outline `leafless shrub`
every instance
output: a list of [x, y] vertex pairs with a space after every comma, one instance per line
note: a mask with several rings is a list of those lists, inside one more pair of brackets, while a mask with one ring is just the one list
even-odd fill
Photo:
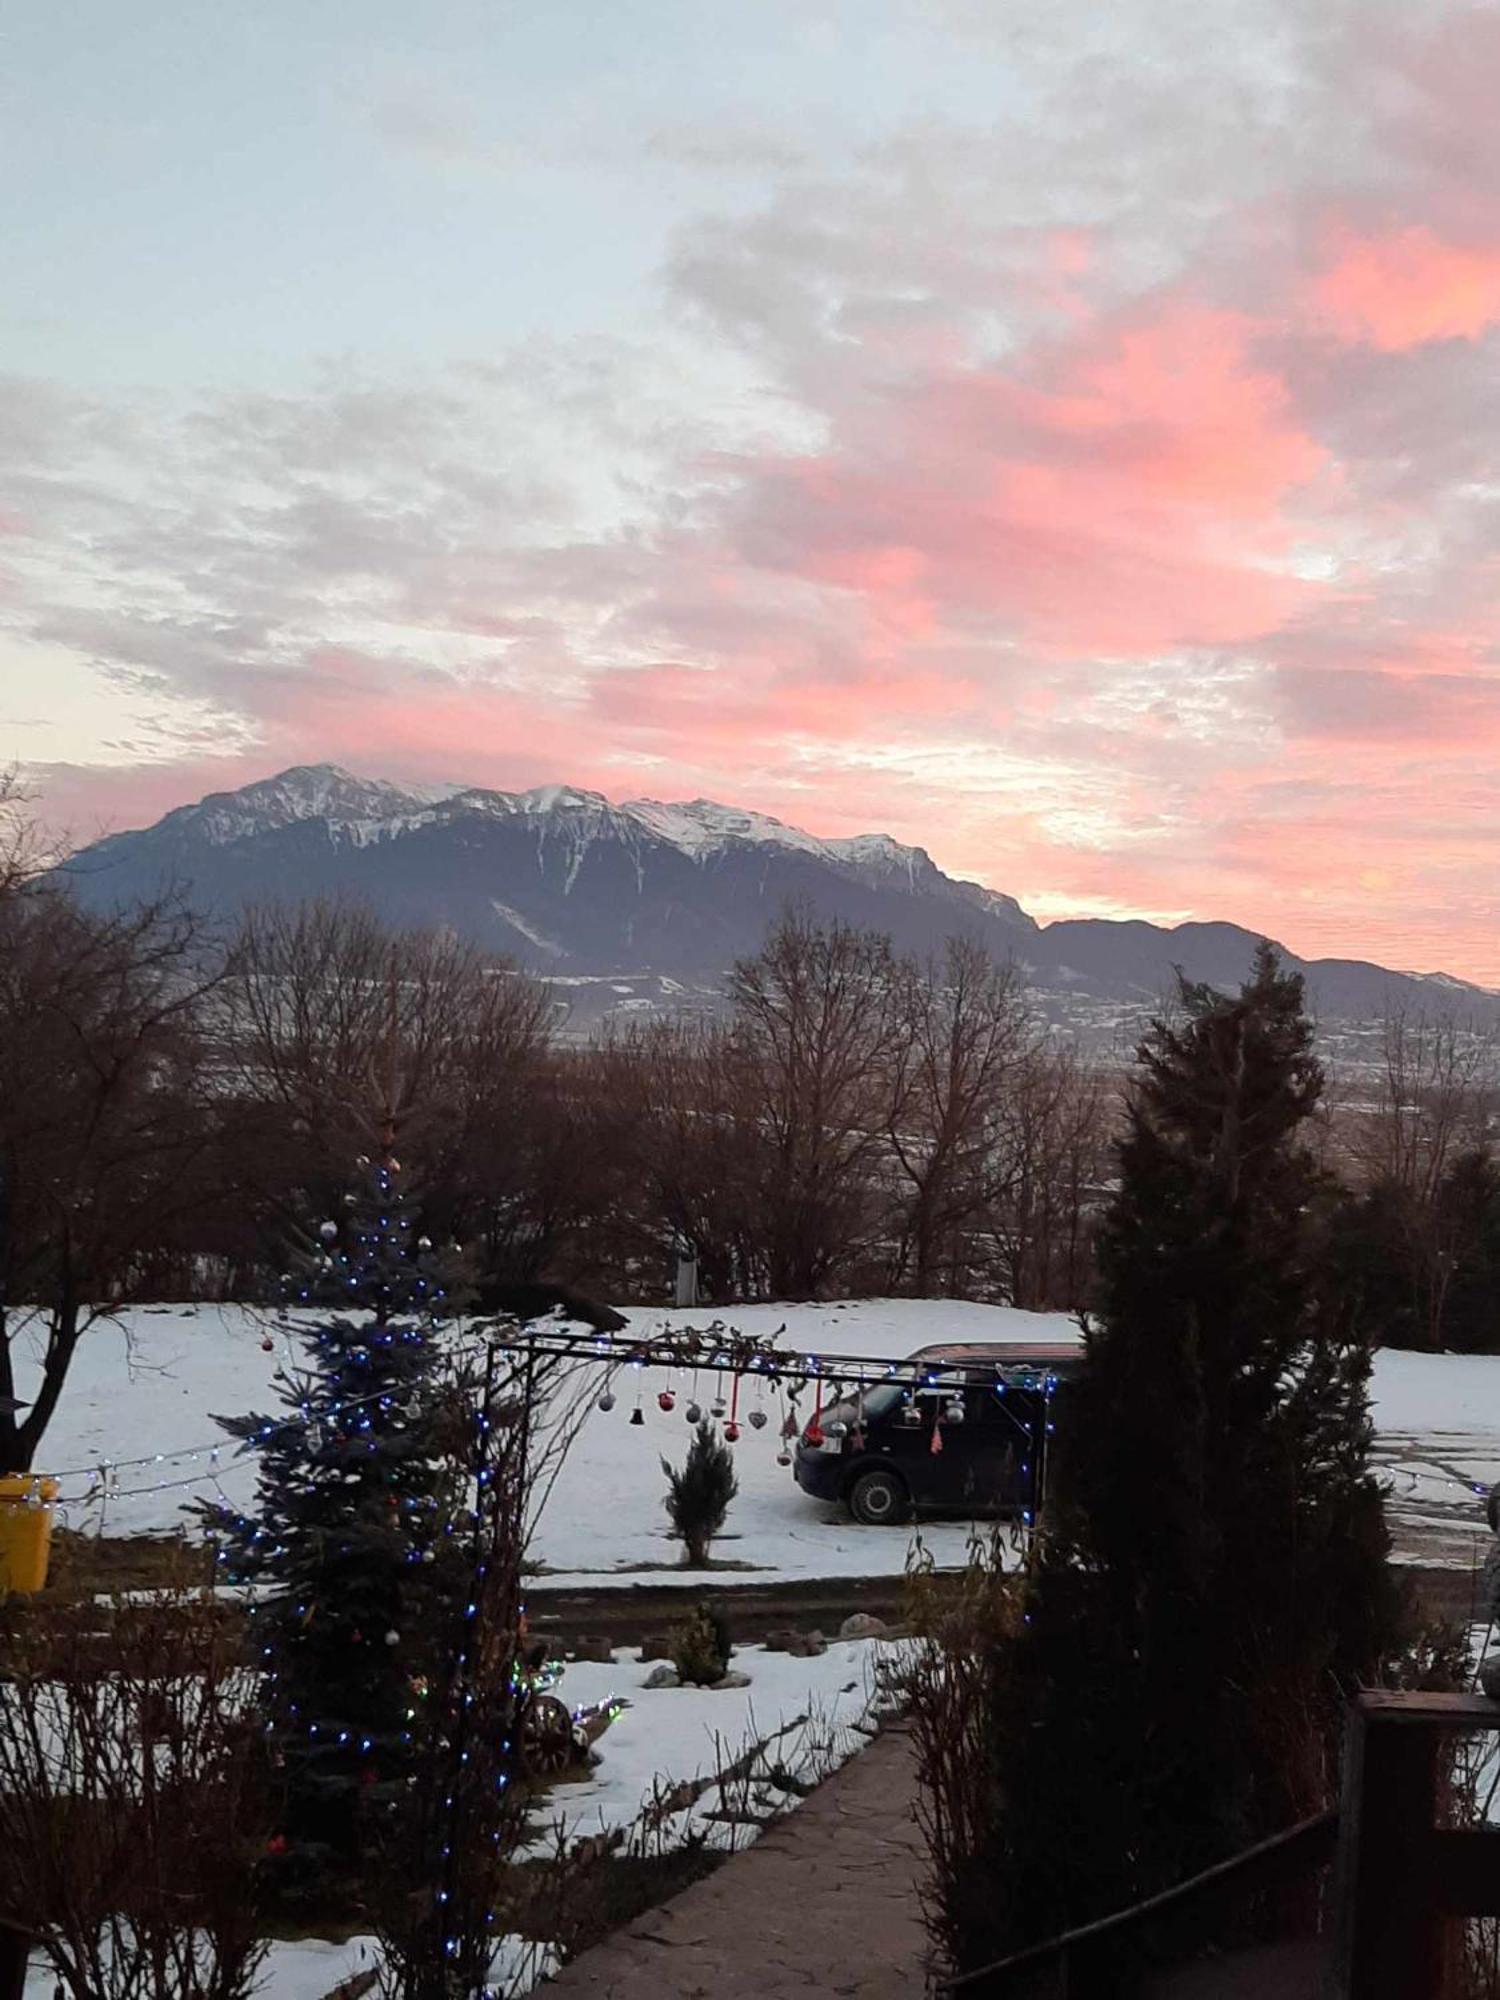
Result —
[[996, 1709], [995, 1681], [1002, 1673], [1019, 1614], [1016, 1572], [1005, 1570], [998, 1535], [987, 1544], [976, 1541], [959, 1580], [940, 1584], [930, 1567], [917, 1568], [909, 1579], [909, 1615], [915, 1637], [899, 1680], [908, 1711], [919, 1776], [918, 1819], [929, 1845], [935, 1894], [923, 1904], [935, 1946], [952, 1963], [971, 1898], [982, 1894], [986, 1844], [993, 1815], [993, 1777], [996, 1761], [989, 1732]]
[[37, 1936], [62, 1991], [73, 2000], [241, 2000], [253, 1990], [265, 1943], [257, 1937], [256, 1870], [267, 1832], [259, 1735], [246, 1711], [252, 1685], [240, 1662], [237, 1628], [205, 1590], [172, 1586], [144, 1602], [107, 1605], [63, 1594], [8, 1601], [0, 1616], [0, 1916]]

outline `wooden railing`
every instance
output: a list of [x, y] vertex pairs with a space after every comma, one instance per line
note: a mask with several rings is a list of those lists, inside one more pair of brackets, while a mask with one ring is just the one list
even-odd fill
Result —
[[1331, 1809], [1307, 1819], [1153, 1897], [941, 1985], [938, 1992], [955, 2000], [1080, 2000], [1101, 2000], [1129, 1990], [1160, 1954], [1151, 1934], [1168, 1927], [1177, 1932], [1194, 1909], [1231, 1890], [1238, 1900], [1286, 1879], [1301, 1877], [1326, 1864], [1334, 1856], [1340, 1813]]
[[1500, 1731], [1500, 1703], [1479, 1695], [1367, 1692], [1352, 1703], [1347, 1729], [1342, 1803], [1152, 1898], [946, 1983], [938, 1991], [954, 2000], [1111, 2000], [1149, 1987], [1150, 1967], [1181, 1954], [1185, 1935], [1197, 1931], [1199, 1943], [1220, 1942], [1205, 1906], [1226, 1888], [1242, 1902], [1278, 1877], [1310, 1879], [1333, 1858], [1328, 2000], [1458, 2000], [1463, 1988], [1463, 1918], [1500, 1916], [1500, 1827], [1439, 1825], [1449, 1786], [1448, 1750], [1454, 1734]]
[[1461, 1990], [1463, 1937], [1460, 1918], [1500, 1915], [1500, 1829], [1490, 1826], [1441, 1827], [1438, 1823], [1449, 1776], [1445, 1747], [1454, 1734], [1500, 1731], [1500, 1703], [1478, 1695], [1367, 1692], [1356, 1700], [1351, 1715], [1346, 1748], [1342, 1814], [1345, 1828], [1336, 1879], [1335, 2000], [1457, 2000]]

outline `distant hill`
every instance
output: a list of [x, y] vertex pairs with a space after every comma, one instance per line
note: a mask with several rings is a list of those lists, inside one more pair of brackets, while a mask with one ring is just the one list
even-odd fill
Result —
[[[515, 794], [472, 788], [405, 789], [322, 765], [299, 768], [171, 812], [151, 828], [116, 834], [77, 852], [59, 871], [89, 903], [125, 903], [175, 884], [203, 911], [226, 918], [250, 902], [314, 895], [358, 897], [394, 921], [446, 926], [555, 980], [585, 1024], [610, 1011], [708, 1000], [731, 961], [758, 948], [768, 925], [789, 901], [804, 899], [822, 916], [889, 933], [900, 950], [935, 951], [954, 933], [967, 933], [1018, 964], [1053, 1017], [1095, 1034], [1129, 1025], [1170, 988], [1175, 969], [1223, 987], [1243, 978], [1258, 936], [1230, 923], [1189, 923], [1169, 929], [1140, 921], [1074, 920], [1039, 926], [1012, 897], [945, 875], [924, 851], [879, 833], [825, 841], [758, 813], [705, 801], [611, 803], [600, 794], [555, 785]], [[1357, 960], [1302, 960], [1287, 952], [1287, 962], [1305, 974], [1313, 1004], [1326, 1020], [1370, 1021], [1401, 1005], [1459, 1011], [1478, 1023], [1500, 1023], [1500, 994], [1439, 975], [1411, 975]]]

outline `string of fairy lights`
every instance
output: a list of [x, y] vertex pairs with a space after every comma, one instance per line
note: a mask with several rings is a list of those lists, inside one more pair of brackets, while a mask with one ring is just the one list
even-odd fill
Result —
[[[726, 1440], [737, 1444], [746, 1429], [760, 1433], [770, 1426], [767, 1395], [779, 1404], [779, 1460], [790, 1465], [788, 1446], [798, 1435], [818, 1444], [822, 1410], [847, 1395], [857, 1400], [876, 1386], [897, 1385], [911, 1398], [992, 1377], [996, 1395], [1031, 1392], [1049, 1401], [1069, 1369], [1066, 1359], [987, 1361], [925, 1353], [898, 1361], [875, 1355], [784, 1350], [771, 1339], [758, 1338], [723, 1324], [604, 1332], [566, 1321], [540, 1321], [525, 1325], [468, 1329], [448, 1347], [454, 1361], [480, 1361], [489, 1351], [518, 1360], [526, 1354], [598, 1367], [602, 1371], [594, 1406], [605, 1415], [617, 1407], [621, 1374], [631, 1370], [638, 1382], [648, 1369], [665, 1377], [654, 1399], [664, 1415], [680, 1406], [690, 1425], [709, 1415], [721, 1422]], [[385, 1392], [314, 1412], [310, 1403], [290, 1417], [269, 1420], [244, 1442], [203, 1439], [180, 1447], [60, 1468], [39, 1482], [25, 1504], [80, 1510], [213, 1485], [264, 1444], [311, 1421], [344, 1421], [392, 1398]], [[1488, 1485], [1392, 1464], [1387, 1470], [1414, 1494], [1424, 1481], [1484, 1497]], [[963, 1421], [957, 1394], [931, 1415], [934, 1427]], [[644, 1385], [639, 1386], [626, 1421], [644, 1424]], [[798, 1399], [810, 1387], [815, 1401], [809, 1422], [799, 1421]], [[168, 1476], [122, 1483], [122, 1474], [169, 1469]], [[285, 1321], [282, 1331], [305, 1341], [311, 1329]], [[705, 1376], [714, 1386], [700, 1395], [696, 1382]], [[88, 1481], [82, 1489], [68, 1491], [68, 1481]], [[1049, 1408], [1044, 1436], [1054, 1428]], [[741, 1400], [752, 1398], [742, 1417]]]
[[[650, 1369], [665, 1377], [654, 1399], [664, 1414], [679, 1404], [691, 1425], [710, 1415], [722, 1421], [725, 1440], [737, 1444], [746, 1428], [757, 1433], [769, 1428], [768, 1395], [781, 1407], [777, 1434], [783, 1446], [799, 1435], [820, 1444], [822, 1411], [849, 1396], [857, 1400], [878, 1386], [895, 1385], [910, 1398], [936, 1392], [933, 1425], [962, 1423], [962, 1387], [979, 1379], [991, 1381], [997, 1396], [1029, 1391], [1049, 1402], [1067, 1366], [1066, 1361], [1002, 1360], [983, 1364], [930, 1352], [898, 1361], [867, 1354], [795, 1352], [717, 1322], [703, 1328], [665, 1326], [650, 1332], [603, 1332], [563, 1320], [467, 1331], [448, 1347], [454, 1361], [480, 1361], [487, 1354], [568, 1362], [601, 1370], [594, 1406], [605, 1415], [617, 1406], [620, 1375], [631, 1370], [639, 1386], [627, 1421], [643, 1424], [644, 1373]], [[40, 1482], [30, 1504], [81, 1508], [215, 1484], [229, 1469], [276, 1437], [318, 1423], [345, 1422], [394, 1401], [388, 1390], [326, 1408], [307, 1402], [291, 1416], [269, 1419], [245, 1440], [202, 1439], [180, 1447], [66, 1467], [47, 1475], [52, 1497], [44, 1498]], [[122, 1473], [173, 1469], [167, 1477], [121, 1484]], [[797, 1401], [810, 1388], [814, 1407], [806, 1425], [798, 1421]], [[283, 1322], [283, 1331], [305, 1341], [315, 1329]], [[409, 1337], [395, 1329], [370, 1336], [372, 1343]], [[714, 1386], [701, 1397], [696, 1384], [705, 1376]], [[87, 1480], [83, 1490], [69, 1492], [67, 1481]]]

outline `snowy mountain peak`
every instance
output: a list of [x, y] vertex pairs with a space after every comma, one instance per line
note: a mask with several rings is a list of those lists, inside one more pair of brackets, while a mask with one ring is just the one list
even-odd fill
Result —
[[483, 820], [525, 824], [545, 850], [559, 849], [567, 855], [566, 883], [570, 889], [587, 854], [599, 841], [628, 853], [638, 870], [652, 848], [668, 848], [703, 867], [744, 851], [807, 857], [849, 878], [907, 895], [933, 890], [1029, 929], [1034, 927], [1012, 900], [974, 884], [947, 882], [923, 848], [904, 845], [883, 832], [822, 839], [765, 813], [704, 798], [674, 803], [645, 798], [615, 804], [598, 791], [554, 782], [516, 793], [455, 785], [404, 785], [359, 776], [334, 763], [296, 766], [232, 792], [216, 793], [168, 815], [161, 826], [174, 839], [224, 848], [304, 823], [322, 824], [334, 849], [378, 847], [423, 828], [460, 826]]
[[730, 841], [785, 847], [821, 853], [827, 844], [768, 815], [701, 799], [674, 803], [645, 799], [625, 802], [619, 810], [685, 853], [697, 857], [716, 851]]
[[[1097, 1019], [1108, 1043], [1171, 988], [1176, 968], [1230, 991], [1249, 967], [1257, 937], [1226, 923], [1192, 923], [1167, 931], [1149, 923], [1082, 920], [1039, 927], [1009, 895], [944, 874], [924, 850], [879, 833], [822, 839], [764, 813], [706, 800], [612, 802], [600, 792], [554, 783], [514, 794], [475, 787], [396, 785], [322, 764], [301, 766], [175, 811], [151, 828], [114, 834], [76, 853], [57, 873], [89, 906], [115, 908], [168, 891], [190, 894], [195, 907], [225, 919], [254, 902], [301, 896], [357, 897], [393, 923], [439, 925], [547, 973], [586, 1026], [590, 992], [608, 1009], [654, 1005], [628, 982], [647, 978], [661, 1003], [689, 989], [716, 992], [726, 966], [758, 949], [780, 908], [804, 903], [829, 920], [886, 934], [900, 951], [939, 955], [955, 934], [975, 938], [998, 958], [1016, 960], [1061, 1025]], [[1413, 979], [1358, 960], [1297, 961], [1324, 1019], [1378, 1020], [1395, 1005], [1452, 1002], [1478, 1023], [1500, 1022], [1500, 997], [1437, 975]]]
[[603, 794], [561, 784], [537, 786], [523, 793], [511, 795], [518, 809], [528, 813], [542, 814], [566, 811], [587, 811], [607, 813], [615, 810]]
[[294, 767], [231, 792], [211, 794], [196, 805], [182, 808], [168, 816], [167, 823], [218, 845], [304, 821], [321, 820], [340, 826], [385, 822], [420, 811], [435, 798], [447, 795], [451, 787], [408, 792], [385, 781], [362, 779], [334, 764]]

